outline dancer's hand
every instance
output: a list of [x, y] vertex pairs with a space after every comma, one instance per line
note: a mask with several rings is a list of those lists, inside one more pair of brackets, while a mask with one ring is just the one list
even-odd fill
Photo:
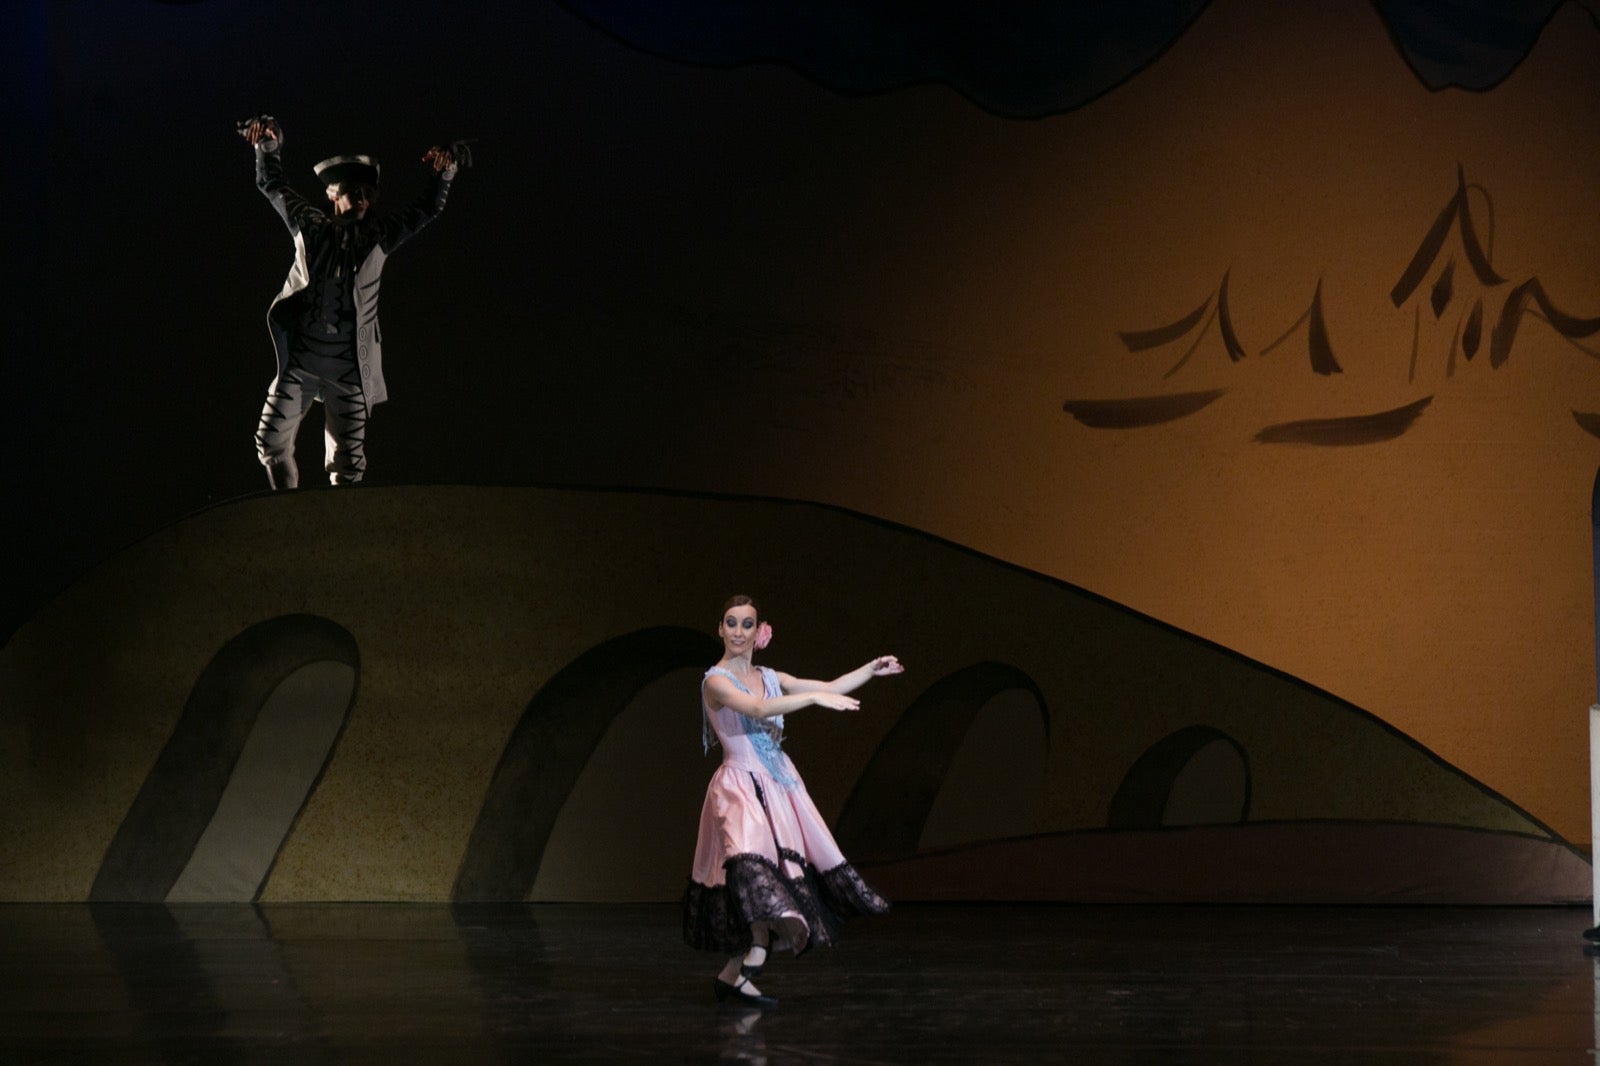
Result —
[[828, 692], [814, 692], [812, 696], [814, 704], [818, 706], [839, 711], [854, 711], [859, 710], [860, 705], [858, 700], [850, 696]]
[[251, 145], [260, 145], [265, 151], [275, 151], [281, 146], [283, 139], [283, 131], [273, 116], [263, 115], [252, 119], [242, 125], [238, 131]]
[[441, 173], [447, 178], [454, 178], [457, 167], [457, 163], [450, 149], [435, 146], [428, 149], [422, 157], [422, 161], [431, 165], [435, 173]]
[[878, 657], [866, 665], [873, 677], [880, 677], [903, 673], [905, 669], [894, 655], [887, 655]]

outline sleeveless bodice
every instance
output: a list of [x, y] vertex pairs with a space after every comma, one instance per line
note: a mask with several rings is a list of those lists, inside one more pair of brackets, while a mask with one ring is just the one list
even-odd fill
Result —
[[[738, 768], [764, 771], [783, 789], [792, 789], [799, 782], [791, 764], [781, 750], [783, 715], [759, 720], [725, 707], [711, 710], [706, 704], [702, 681], [703, 745], [707, 751], [712, 743], [719, 743], [724, 750], [723, 764]], [[777, 672], [765, 667], [758, 667], [763, 685], [763, 698], [773, 698], [783, 695]], [[707, 670], [705, 678], [715, 674], [725, 677], [741, 691], [753, 695], [735, 674], [719, 665]]]

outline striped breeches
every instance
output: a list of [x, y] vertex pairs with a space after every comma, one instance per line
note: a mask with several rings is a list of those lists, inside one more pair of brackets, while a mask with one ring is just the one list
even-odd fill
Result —
[[295, 437], [301, 421], [314, 401], [320, 399], [324, 404], [325, 464], [332, 485], [360, 482], [366, 470], [364, 441], [368, 412], [358, 366], [352, 359], [347, 365], [329, 366], [323, 375], [295, 364], [279, 375], [264, 404], [256, 435], [257, 453], [263, 465], [267, 466], [276, 487], [296, 487], [298, 475], [294, 460]]

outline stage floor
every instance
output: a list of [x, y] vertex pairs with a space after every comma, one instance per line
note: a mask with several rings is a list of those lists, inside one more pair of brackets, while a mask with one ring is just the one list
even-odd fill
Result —
[[783, 1063], [1034, 1062], [1536, 1063], [1593, 1061], [1600, 966], [1579, 937], [1591, 917], [1587, 908], [1336, 908], [975, 905], [911, 905], [846, 927], [841, 946], [771, 963], [761, 985], [782, 1003], [765, 1014], [718, 1009], [709, 986], [720, 961], [681, 945], [676, 907], [659, 905], [9, 905], [0, 905], [0, 1062], [227, 1063], [628, 1061]]

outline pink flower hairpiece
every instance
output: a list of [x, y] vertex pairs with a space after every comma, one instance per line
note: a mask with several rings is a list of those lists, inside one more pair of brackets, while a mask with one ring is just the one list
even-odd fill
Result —
[[759, 624], [755, 637], [754, 646], [757, 650], [766, 648], [772, 639], [773, 633], [771, 625], [764, 621]]

